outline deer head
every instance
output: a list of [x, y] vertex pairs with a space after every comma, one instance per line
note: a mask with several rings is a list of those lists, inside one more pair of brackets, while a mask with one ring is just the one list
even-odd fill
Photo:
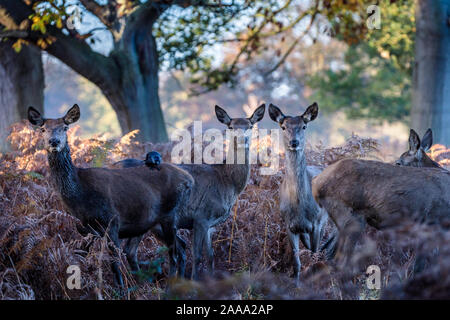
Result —
[[[215, 110], [216, 116], [219, 121], [224, 124], [231, 130], [242, 130], [244, 133], [248, 130], [251, 130], [255, 124], [263, 119], [265, 111], [265, 104], [260, 105], [249, 118], [231, 118], [224, 109], [216, 105]], [[245, 133], [245, 143], [246, 147], [248, 147], [249, 141], [249, 136]]]
[[432, 130], [429, 128], [424, 135], [421, 141], [417, 133], [412, 129], [410, 130], [409, 141], [409, 150], [403, 153], [398, 160], [394, 161], [396, 165], [404, 166], [421, 167], [433, 166], [435, 165], [430, 165], [433, 161], [426, 153], [433, 143]]
[[312, 121], [317, 117], [318, 113], [318, 106], [315, 102], [309, 106], [303, 114], [299, 116], [285, 116], [282, 112], [276, 105], [270, 104], [269, 109], [269, 114], [272, 120], [278, 123], [283, 131], [283, 135], [284, 143], [286, 148], [292, 151], [298, 151], [303, 152], [305, 145], [305, 132], [308, 123]]
[[80, 111], [79, 107], [76, 103], [66, 114], [64, 117], [56, 119], [47, 119], [43, 118], [41, 114], [34, 108], [30, 106], [28, 110], [28, 119], [31, 124], [40, 127], [40, 131], [44, 139], [45, 147], [48, 152], [60, 152], [66, 146], [67, 142], [67, 131], [70, 124], [74, 123], [79, 120], [80, 116]]

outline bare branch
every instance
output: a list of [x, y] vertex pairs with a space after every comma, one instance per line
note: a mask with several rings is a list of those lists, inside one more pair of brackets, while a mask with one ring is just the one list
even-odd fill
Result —
[[265, 73], [266, 76], [278, 69], [286, 60], [288, 56], [292, 53], [293, 50], [304, 36], [309, 32], [312, 26], [318, 12], [316, 7], [316, 9], [311, 18], [311, 20], [308, 26], [295, 40], [289, 47], [287, 51], [285, 52], [281, 58], [276, 64], [275, 66]]
[[[19, 34], [16, 29], [12, 30], [6, 30], [11, 38], [14, 35], [19, 36], [36, 46], [54, 56], [60, 60], [80, 74], [99, 86], [102, 90], [106, 90], [115, 81], [119, 81], [116, 71], [117, 67], [112, 59], [94, 51], [84, 40], [69, 35], [65, 35], [62, 30], [52, 26], [47, 26], [47, 31], [45, 35], [39, 32], [34, 32], [29, 29], [29, 23], [24, 23], [33, 12], [32, 8], [21, 1], [0, 0], [0, 24], [4, 26], [4, 22], [9, 22], [13, 21], [16, 25], [27, 26]], [[44, 47], [38, 45], [42, 40], [46, 40], [48, 45]]]
[[109, 15], [108, 10], [106, 6], [99, 5], [95, 0], [79, 0], [87, 10], [96, 16], [101, 22], [107, 26], [111, 26], [110, 22], [108, 20], [107, 16]]

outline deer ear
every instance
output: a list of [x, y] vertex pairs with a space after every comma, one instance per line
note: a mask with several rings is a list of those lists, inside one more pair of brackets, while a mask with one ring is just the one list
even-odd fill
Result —
[[433, 142], [433, 137], [431, 128], [429, 128], [424, 135], [421, 142], [421, 146], [424, 151], [426, 151], [432, 146]]
[[412, 129], [410, 129], [409, 142], [409, 150], [412, 152], [417, 152], [417, 151], [420, 147], [420, 139], [417, 133]]
[[255, 123], [260, 121], [263, 119], [265, 111], [265, 104], [263, 104], [257, 108], [249, 119], [252, 124], [256, 124]]
[[318, 106], [316, 102], [315, 102], [309, 106], [308, 107], [302, 116], [303, 119], [305, 123], [307, 123], [314, 120], [317, 117], [318, 113]]
[[269, 115], [272, 120], [279, 123], [280, 124], [284, 121], [285, 117], [285, 116], [280, 109], [276, 106], [272, 104], [270, 104], [269, 107]]
[[68, 125], [74, 123], [79, 120], [80, 116], [80, 109], [78, 105], [76, 104], [75, 103], [71, 109], [69, 109], [69, 110], [63, 118], [64, 122]]
[[231, 122], [231, 119], [228, 115], [226, 111], [217, 105], [215, 107], [215, 111], [217, 119], [222, 123], [228, 126]]
[[33, 125], [41, 126], [43, 125], [45, 121], [38, 110], [37, 110], [31, 106], [30, 106], [27, 113], [29, 122]]

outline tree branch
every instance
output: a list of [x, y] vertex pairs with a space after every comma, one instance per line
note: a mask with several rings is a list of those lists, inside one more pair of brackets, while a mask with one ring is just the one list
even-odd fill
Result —
[[291, 54], [293, 50], [300, 41], [310, 30], [314, 22], [318, 12], [317, 9], [317, 5], [316, 8], [311, 18], [311, 20], [308, 26], [295, 40], [289, 47], [288, 49], [281, 58], [276, 64], [275, 66], [265, 73], [265, 75], [272, 73], [276, 70], [286, 61], [287, 57]]
[[24, 38], [28, 37], [29, 33], [27, 31], [21, 30], [8, 30], [0, 32], [0, 39], [5, 38], [11, 37], [12, 38]]
[[119, 39], [122, 27], [120, 18], [117, 11], [118, 6], [116, 0], [110, 0], [106, 5], [102, 5], [98, 4], [95, 0], [79, 0], [86, 9], [98, 18], [103, 25], [109, 30], [116, 41]]

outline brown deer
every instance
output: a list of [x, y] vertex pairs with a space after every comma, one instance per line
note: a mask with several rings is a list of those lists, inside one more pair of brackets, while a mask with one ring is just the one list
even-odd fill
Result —
[[409, 142], [409, 150], [403, 153], [398, 160], [395, 161], [395, 164], [401, 166], [424, 167], [432, 167], [445, 169], [441, 167], [438, 163], [432, 160], [425, 152], [432, 146], [433, 142], [432, 130], [429, 128], [426, 132], [421, 140], [416, 132], [412, 129], [410, 129]]
[[[234, 159], [239, 154], [245, 153], [245, 163], [241, 164], [236, 163], [230, 164], [183, 164], [179, 166], [194, 177], [195, 182], [187, 208], [181, 211], [178, 220], [177, 228], [193, 230], [193, 258], [192, 279], [199, 279], [199, 270], [203, 249], [206, 251], [209, 272], [214, 273], [214, 254], [211, 241], [211, 235], [214, 226], [224, 222], [229, 216], [232, 207], [235, 203], [239, 194], [243, 191], [247, 184], [250, 173], [249, 150], [249, 136], [245, 134], [244, 143], [234, 143], [233, 149], [230, 148], [229, 152], [233, 152]], [[246, 131], [253, 128], [253, 125], [263, 119], [265, 108], [264, 104], [255, 110], [250, 118], [232, 118], [220, 106], [214, 106], [217, 119], [231, 130], [241, 130]]]
[[[234, 141], [229, 158], [233, 155], [233, 161], [240, 154], [245, 154], [245, 163], [241, 164], [182, 164], [178, 166], [187, 171], [194, 177], [195, 183], [191, 193], [190, 199], [186, 208], [180, 208], [177, 218], [177, 229], [186, 229], [193, 230], [193, 258], [192, 279], [198, 279], [201, 259], [204, 248], [207, 255], [209, 272], [214, 273], [214, 254], [211, 241], [211, 235], [214, 226], [224, 222], [229, 217], [231, 208], [235, 203], [239, 194], [243, 191], [248, 181], [250, 173], [249, 152], [249, 135], [244, 135], [244, 144]], [[252, 116], [248, 118], [230, 118], [226, 111], [215, 105], [215, 112], [218, 120], [232, 130], [239, 130], [246, 131], [252, 128], [255, 123], [263, 119], [265, 108], [264, 103], [255, 110]], [[177, 260], [180, 268], [184, 270], [186, 257], [185, 252], [186, 242], [180, 237], [176, 236]], [[140, 160], [126, 159], [117, 163], [118, 166], [129, 166], [138, 165]]]
[[317, 103], [312, 103], [301, 116], [285, 116], [277, 106], [270, 104], [269, 109], [269, 114], [272, 120], [278, 123], [283, 131], [283, 138], [286, 156], [285, 164], [286, 170], [280, 190], [280, 211], [286, 226], [287, 233], [293, 250], [294, 264], [294, 274], [297, 284], [299, 283], [301, 264], [299, 256], [299, 237], [305, 247], [315, 252], [317, 251], [322, 238], [325, 224], [327, 220], [327, 214], [318, 206], [313, 197], [311, 189], [311, 185], [312, 173], [307, 170], [305, 152], [305, 135], [307, 124], [315, 119], [318, 114], [318, 107]]
[[[73, 165], [67, 140], [67, 131], [70, 125], [77, 121], [80, 117], [80, 108], [75, 104], [62, 118], [54, 119], [44, 119], [38, 111], [31, 106], [28, 110], [28, 118], [31, 124], [39, 127], [47, 150], [51, 177], [55, 187], [58, 191], [67, 210], [82, 222], [77, 228], [83, 235], [90, 233], [101, 236], [106, 233], [110, 239], [109, 248], [117, 256], [116, 248], [120, 246], [121, 239], [126, 239], [124, 250], [132, 270], [138, 270], [137, 255], [138, 246], [144, 234], [153, 227], [159, 236], [169, 248], [170, 264], [170, 274], [173, 275], [176, 271], [175, 236], [175, 213], [180, 206], [184, 206], [194, 182], [192, 177], [185, 171], [173, 165], [165, 163], [160, 164], [160, 170], [152, 170], [145, 166], [123, 169], [89, 168], [79, 168]], [[118, 264], [115, 260], [111, 266], [117, 282], [122, 288], [123, 281]]]
[[356, 241], [360, 238], [365, 222], [378, 229], [391, 227], [399, 224], [406, 220], [432, 224], [445, 223], [450, 217], [450, 172], [444, 171], [438, 168], [419, 168], [399, 166], [376, 161], [351, 159], [343, 159], [325, 168], [322, 173], [313, 179], [312, 188], [314, 197], [321, 207], [325, 208], [331, 218], [339, 230], [339, 239], [336, 247], [332, 249], [333, 253], [337, 249], [338, 256], [343, 258], [343, 263], [349, 258]]

